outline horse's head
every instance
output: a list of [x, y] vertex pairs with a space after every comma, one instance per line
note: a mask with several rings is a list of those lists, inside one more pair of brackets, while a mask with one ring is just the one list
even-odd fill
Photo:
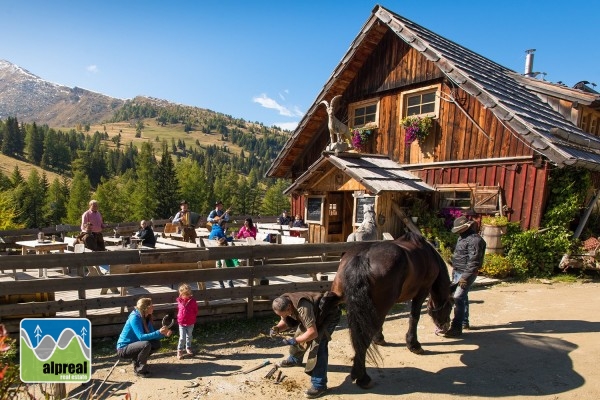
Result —
[[431, 317], [433, 321], [436, 326], [436, 333], [445, 333], [450, 327], [450, 317], [454, 302], [452, 295], [451, 295], [441, 304], [435, 304], [430, 296], [427, 305], [427, 314]]

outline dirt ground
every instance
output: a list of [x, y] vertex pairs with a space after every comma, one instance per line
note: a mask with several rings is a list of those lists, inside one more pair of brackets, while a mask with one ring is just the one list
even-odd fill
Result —
[[[414, 355], [405, 348], [404, 337], [407, 326], [406, 305], [396, 307], [388, 317], [383, 331], [390, 345], [380, 349], [384, 361], [382, 365], [367, 367], [375, 385], [369, 390], [360, 389], [348, 379], [353, 354], [344, 317], [330, 344], [329, 390], [323, 399], [359, 399], [394, 398], [431, 400], [492, 398], [547, 399], [600, 399], [600, 315], [598, 311], [600, 282], [560, 283], [530, 283], [503, 283], [477, 288], [470, 293], [472, 329], [456, 340], [435, 336], [433, 323], [427, 315], [422, 315], [418, 331], [425, 355]], [[177, 360], [174, 351], [151, 356], [150, 366], [153, 374], [151, 378], [136, 378], [130, 364], [120, 363], [102, 388], [107, 390], [103, 398], [124, 398], [128, 391], [133, 399], [212, 399], [216, 400], [304, 398], [303, 391], [309, 386], [309, 378], [300, 367], [283, 369], [286, 378], [279, 384], [264, 378], [271, 365], [246, 374], [232, 374], [256, 365], [265, 359], [275, 363], [287, 353], [286, 347], [263, 335], [255, 337], [256, 332], [249, 332], [246, 340], [238, 340], [234, 345], [227, 342], [206, 346], [193, 358]], [[114, 357], [95, 361], [92, 383], [96, 388], [106, 377], [114, 361]], [[71, 396], [82, 388], [70, 388]]]

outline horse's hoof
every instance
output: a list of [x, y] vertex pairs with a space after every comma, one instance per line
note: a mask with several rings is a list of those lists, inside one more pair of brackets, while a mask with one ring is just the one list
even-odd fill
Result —
[[363, 389], [368, 389], [372, 387], [372, 382], [370, 377], [366, 374], [361, 378], [356, 380], [356, 385]]
[[372, 343], [379, 346], [386, 346], [388, 343], [383, 339], [381, 340], [373, 340], [373, 342]]
[[425, 352], [422, 347], [417, 347], [419, 348], [409, 348], [410, 351], [415, 354], [419, 355], [423, 355]]

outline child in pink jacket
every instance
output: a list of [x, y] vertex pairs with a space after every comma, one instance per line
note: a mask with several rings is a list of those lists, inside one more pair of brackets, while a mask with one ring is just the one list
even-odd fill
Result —
[[179, 296], [177, 299], [178, 309], [177, 320], [179, 327], [179, 338], [177, 355], [178, 359], [182, 359], [184, 355], [184, 347], [187, 354], [193, 356], [194, 354], [192, 350], [192, 333], [198, 312], [198, 306], [196, 301], [193, 297], [191, 289], [189, 285], [184, 283], [179, 286]]

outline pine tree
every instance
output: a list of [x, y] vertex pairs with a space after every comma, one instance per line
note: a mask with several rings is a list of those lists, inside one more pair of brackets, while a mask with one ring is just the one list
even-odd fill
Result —
[[36, 165], [40, 165], [44, 151], [44, 138], [42, 132], [38, 129], [36, 124], [34, 123], [29, 125], [26, 125], [25, 130], [26, 132], [25, 137], [27, 160]]
[[136, 189], [131, 200], [136, 206], [133, 217], [137, 220], [153, 218], [156, 214], [158, 192], [156, 182], [156, 171], [157, 169], [152, 142], [143, 142], [140, 154], [137, 160], [136, 168], [137, 182]]
[[288, 182], [282, 179], [278, 179], [274, 185], [267, 189], [262, 204], [261, 210], [264, 215], [279, 215], [283, 209], [289, 210], [290, 206], [290, 201], [288, 197], [282, 193], [288, 187]]
[[190, 210], [207, 216], [209, 211], [213, 208], [214, 200], [210, 206], [207, 197], [207, 181], [204, 172], [196, 162], [188, 158], [186, 158], [176, 165], [176, 175], [179, 182], [180, 188], [179, 194], [180, 200], [184, 200], [188, 201]]
[[175, 166], [171, 155], [168, 151], [168, 147], [164, 141], [162, 146], [163, 150], [160, 163], [158, 167], [156, 180], [160, 193], [157, 200], [158, 200], [156, 215], [157, 218], [168, 218], [174, 215], [178, 210], [179, 182], [176, 175]]
[[0, 191], [0, 230], [23, 229], [24, 225], [17, 222], [19, 215], [16, 204], [13, 199], [11, 191]]
[[88, 208], [88, 204], [90, 199], [90, 182], [84, 172], [78, 171], [75, 174], [71, 184], [69, 200], [67, 204], [67, 222], [71, 224], [78, 225], [81, 223], [81, 216]]
[[67, 194], [58, 178], [55, 178], [48, 188], [44, 208], [44, 218], [50, 226], [60, 224], [65, 219], [67, 212], [66, 213], [67, 205]]
[[24, 182], [24, 179], [17, 164], [15, 166], [11, 175], [10, 180], [12, 183], [12, 187], [15, 188], [19, 186], [20, 184]]

